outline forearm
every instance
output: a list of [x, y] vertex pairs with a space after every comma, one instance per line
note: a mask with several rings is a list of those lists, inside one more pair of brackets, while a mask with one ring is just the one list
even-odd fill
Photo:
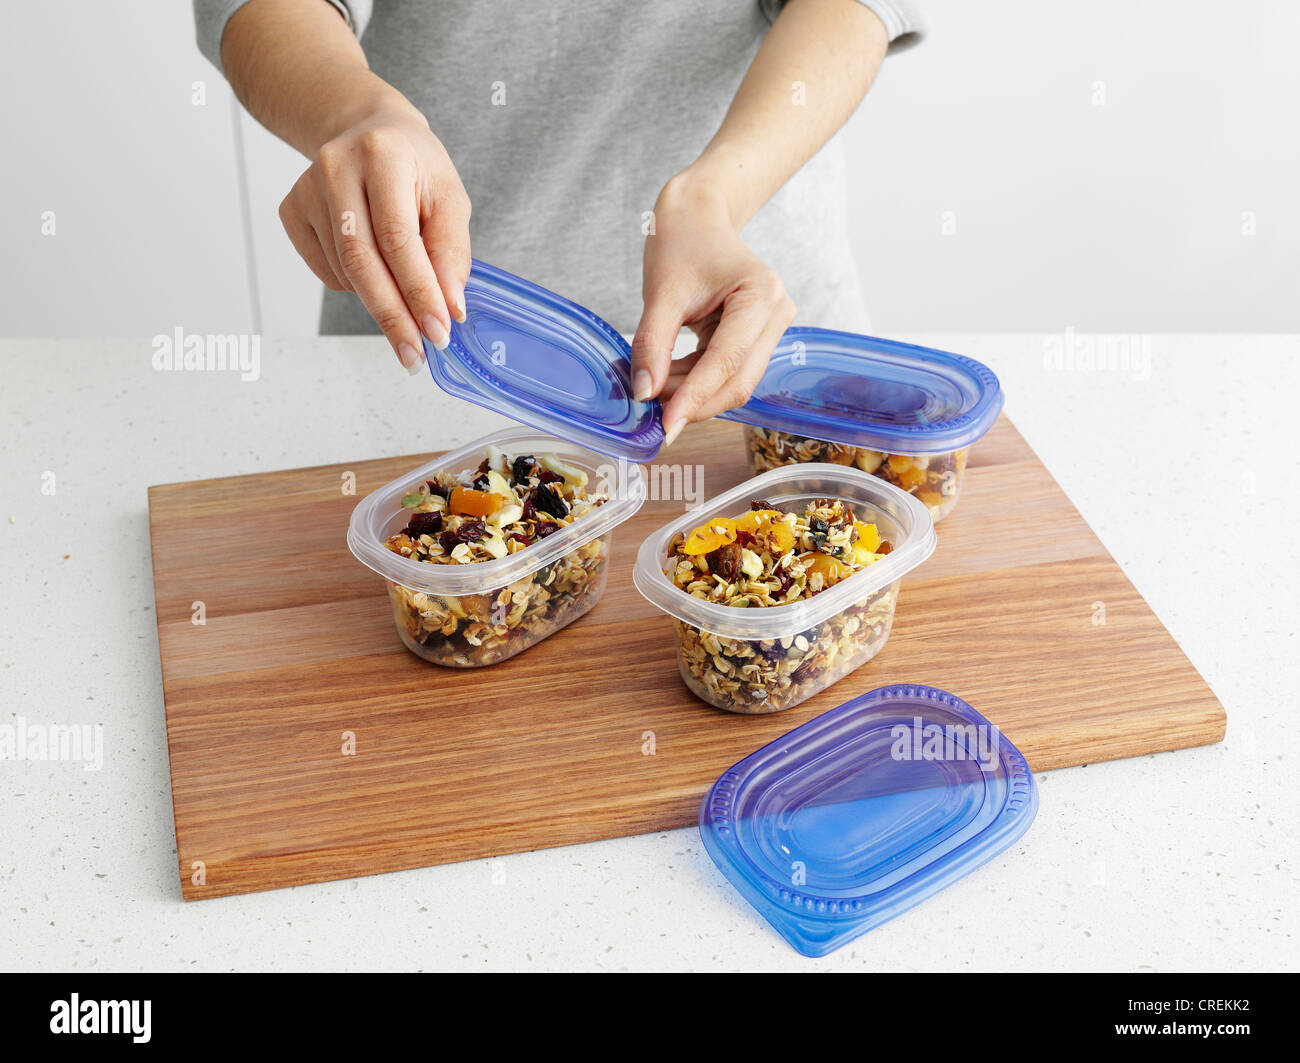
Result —
[[360, 44], [336, 9], [323, 0], [252, 0], [237, 11], [227, 25], [221, 44], [222, 64], [237, 97], [258, 121], [309, 158], [314, 158], [322, 145], [367, 116], [386, 108], [409, 113], [409, 117], [423, 122], [420, 112], [395, 89], [370, 71]]
[[673, 181], [722, 198], [733, 224], [739, 229], [847, 120], [870, 87], [888, 48], [888, 34], [877, 16], [855, 0], [790, 0], [773, 26], [752, 63], [719, 130], [698, 159]]

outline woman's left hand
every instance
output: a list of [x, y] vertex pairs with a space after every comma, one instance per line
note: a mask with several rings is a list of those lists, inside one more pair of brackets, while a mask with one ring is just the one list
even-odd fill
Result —
[[[632, 344], [633, 385], [638, 399], [661, 398], [667, 446], [688, 422], [701, 421], [745, 403], [760, 380], [778, 340], [794, 319], [796, 310], [777, 272], [756, 257], [739, 237], [722, 194], [684, 174], [670, 180], [659, 196], [653, 215], [653, 233], [646, 238], [643, 267], [643, 314]], [[697, 351], [683, 359], [671, 359], [675, 342], [683, 324], [698, 336]]]

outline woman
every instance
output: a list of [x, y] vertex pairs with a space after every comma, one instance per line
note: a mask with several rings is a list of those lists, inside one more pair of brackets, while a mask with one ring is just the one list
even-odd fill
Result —
[[[634, 330], [632, 378], [639, 398], [660, 397], [668, 443], [687, 422], [703, 420], [746, 401], [799, 303], [801, 320], [828, 327], [865, 328], [865, 315], [845, 229], [846, 181], [839, 145], [825, 146], [867, 92], [891, 40], [916, 39], [918, 20], [903, 0], [701, 0], [691, 2], [448, 0], [195, 0], [200, 47], [224, 72], [249, 112], [312, 161], [279, 209], [292, 244], [327, 288], [321, 322], [325, 333], [383, 331], [404, 367], [420, 369], [421, 331], [437, 348], [446, 345], [452, 318], [461, 319], [471, 253], [587, 305], [623, 332]], [[684, 325], [699, 337], [696, 353], [673, 362], [673, 343]]]

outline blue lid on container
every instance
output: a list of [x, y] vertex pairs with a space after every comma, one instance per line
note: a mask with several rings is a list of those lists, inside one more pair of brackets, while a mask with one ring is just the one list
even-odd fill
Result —
[[932, 686], [900, 685], [873, 690], [807, 722], [736, 764], [719, 778], [701, 803], [700, 831], [706, 850], [727, 879], [796, 950], [807, 956], [823, 956], [950, 885], [1006, 849], [1026, 831], [1037, 811], [1037, 788], [1024, 758], [996, 728], [964, 701]]
[[436, 382], [449, 393], [507, 415], [525, 424], [608, 455], [643, 463], [655, 457], [664, 440], [658, 401], [640, 402], [632, 397], [629, 345], [608, 323], [586, 309], [539, 286], [475, 259], [465, 289], [466, 322], [453, 322], [448, 347], [439, 352], [425, 339], [426, 359]]
[[959, 450], [979, 440], [994, 423], [1003, 405], [1002, 391], [996, 375], [984, 365], [965, 356], [852, 333], [802, 327], [787, 329], [749, 402], [719, 416], [744, 423], [815, 439], [893, 453], [920, 455]]

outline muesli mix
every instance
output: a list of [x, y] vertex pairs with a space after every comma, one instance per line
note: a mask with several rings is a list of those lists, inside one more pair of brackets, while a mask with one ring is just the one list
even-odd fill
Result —
[[934, 520], [938, 521], [948, 514], [957, 502], [966, 465], [969, 448], [933, 455], [902, 455], [825, 441], [754, 426], [745, 426], [745, 439], [752, 469], [755, 474], [782, 466], [800, 463], [821, 462], [855, 467], [879, 477], [919, 498], [929, 509]]
[[[705, 601], [738, 608], [761, 608], [785, 605], [813, 597], [879, 561], [893, 549], [874, 524], [857, 521], [850, 505], [840, 499], [815, 499], [797, 512], [784, 510], [764, 500], [753, 500], [749, 511], [736, 518], [714, 518], [685, 535], [677, 534], [670, 546], [665, 573], [680, 590]], [[897, 580], [810, 629], [775, 640], [732, 640], [675, 619], [683, 680], [696, 695], [718, 707], [741, 713], [769, 713], [794, 705], [862, 664], [877, 653], [889, 635], [898, 589]]]
[[[387, 539], [384, 546], [403, 557], [428, 564], [472, 564], [498, 559], [524, 550], [607, 502], [606, 496], [589, 494], [587, 472], [550, 454], [511, 456], [491, 446], [476, 471], [455, 476], [441, 472], [400, 501], [409, 514], [405, 528]], [[389, 580], [389, 592], [404, 642], [417, 654], [443, 666], [472, 667], [495, 663], [519, 652], [586, 612], [599, 598], [606, 578], [607, 539], [598, 537], [527, 576], [487, 593], [445, 597], [409, 588]]]

